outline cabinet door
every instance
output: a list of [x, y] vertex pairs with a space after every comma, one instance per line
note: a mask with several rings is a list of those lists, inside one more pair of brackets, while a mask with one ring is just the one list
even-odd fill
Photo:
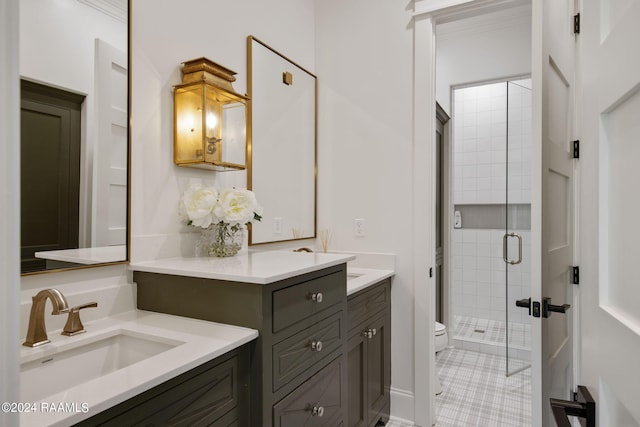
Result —
[[361, 333], [356, 333], [349, 339], [347, 348], [348, 354], [348, 372], [347, 389], [348, 427], [359, 427], [367, 425], [366, 420], [368, 412], [366, 402], [366, 374], [365, 339]]
[[381, 416], [386, 420], [389, 416], [390, 386], [390, 317], [389, 312], [386, 312], [369, 322], [370, 328], [375, 328], [375, 333], [369, 338], [365, 338], [366, 346], [366, 397], [368, 412], [367, 418], [369, 425], [375, 425]]

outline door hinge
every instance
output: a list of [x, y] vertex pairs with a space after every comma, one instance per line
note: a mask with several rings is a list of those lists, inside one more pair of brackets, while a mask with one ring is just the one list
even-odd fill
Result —
[[579, 140], [575, 140], [571, 143], [573, 143], [573, 158], [575, 159], [579, 159], [580, 153], [580, 142]]
[[433, 268], [431, 268], [433, 267], [429, 268], [429, 277], [432, 278], [433, 276]]
[[579, 283], [579, 266], [573, 266], [572, 269], [572, 284], [578, 285]]
[[573, 18], [573, 29], [574, 35], [579, 34], [580, 32], [580, 13], [577, 13]]

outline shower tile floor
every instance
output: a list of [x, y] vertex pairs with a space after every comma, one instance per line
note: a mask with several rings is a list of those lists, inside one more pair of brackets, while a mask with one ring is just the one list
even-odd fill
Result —
[[442, 386], [442, 393], [436, 397], [437, 427], [465, 427], [470, 426], [495, 427], [522, 427], [531, 425], [531, 370], [527, 369], [509, 377], [505, 375], [506, 359], [501, 356], [453, 348], [440, 351], [436, 356], [436, 366]]
[[[504, 355], [507, 328], [505, 321], [499, 321], [463, 316], [454, 316], [453, 339], [454, 346], [459, 348], [461, 347], [470, 350], [478, 350], [500, 355]], [[514, 351], [516, 358], [529, 359], [529, 354], [531, 347], [531, 328], [529, 324], [509, 322], [509, 347]], [[481, 348], [473, 348], [469, 346], [459, 345], [461, 341], [475, 343], [482, 345], [489, 345], [495, 347], [494, 351], [487, 351], [487, 347]]]

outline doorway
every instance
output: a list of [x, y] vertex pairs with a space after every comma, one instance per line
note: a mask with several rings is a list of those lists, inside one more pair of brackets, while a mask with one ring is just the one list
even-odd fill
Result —
[[451, 297], [449, 324], [452, 347], [437, 354], [436, 363], [443, 390], [436, 400], [437, 426], [461, 425], [468, 419], [471, 423], [498, 421], [503, 425], [524, 426], [531, 424], [531, 377], [528, 369], [531, 365], [531, 322], [526, 312], [512, 303], [529, 295], [530, 280], [531, 202], [531, 79], [526, 77], [459, 86], [452, 89], [452, 144], [450, 209], [454, 214], [447, 231], [451, 243], [450, 284], [449, 293]]
[[[453, 116], [451, 88], [477, 85], [481, 82], [494, 82], [500, 77], [504, 83], [506, 76], [525, 76], [532, 72], [531, 63], [531, 3], [526, 1], [512, 1], [493, 4], [478, 2], [468, 6], [438, 8], [426, 2], [416, 2], [415, 39], [416, 64], [415, 71], [417, 89], [424, 84], [433, 91], [416, 99], [415, 112], [417, 116], [436, 117], [435, 103], [430, 105], [429, 100], [436, 99], [449, 114]], [[435, 317], [435, 309], [432, 318], [429, 312], [422, 316], [424, 300], [428, 307], [436, 307], [436, 280], [426, 278], [424, 283], [430, 283], [426, 289], [416, 288], [415, 295], [416, 329], [415, 352], [417, 360], [425, 351], [434, 355], [435, 343], [428, 337], [426, 345], [421, 340], [422, 328], [432, 330]], [[419, 425], [430, 425], [436, 422], [436, 402], [434, 390], [428, 389], [420, 384], [421, 379], [438, 373], [425, 369], [416, 364], [415, 422]], [[418, 172], [423, 161], [431, 169], [436, 170], [436, 153], [434, 136], [436, 132], [436, 119], [426, 126], [416, 123], [415, 129], [417, 153], [415, 167]], [[435, 265], [436, 253], [435, 246], [414, 254], [415, 262], [424, 257], [434, 260], [431, 265]], [[506, 267], [502, 271], [502, 298], [500, 308], [504, 314], [507, 301], [504, 291]], [[449, 313], [444, 319], [449, 330], [450, 339], [454, 337], [453, 324], [453, 314]], [[507, 242], [510, 256], [519, 247], [512, 237]], [[505, 234], [506, 212], [501, 214], [500, 239]], [[435, 181], [431, 191], [428, 187], [427, 199], [435, 202], [436, 188]], [[430, 150], [421, 151], [421, 140], [430, 140]], [[449, 223], [454, 223], [454, 213], [453, 209], [444, 216]], [[423, 200], [423, 195], [417, 192], [414, 199], [419, 208]], [[418, 185], [423, 176], [416, 173], [413, 181]], [[422, 278], [422, 272], [416, 269], [414, 281]], [[453, 258], [452, 241], [446, 257]], [[506, 366], [500, 369], [502, 378], [506, 378]], [[424, 213], [418, 211], [415, 217], [424, 218]], [[430, 405], [420, 406], [424, 401], [431, 401]], [[444, 294], [451, 293], [450, 298], [454, 298], [453, 294], [445, 288]], [[432, 218], [427, 216], [426, 223], [431, 224]], [[449, 173], [448, 179], [453, 183], [453, 175]], [[432, 87], [427, 82], [436, 79]], [[424, 335], [433, 337], [433, 331], [430, 335], [424, 330]], [[443, 388], [447, 387], [446, 381], [441, 381]], [[416, 229], [420, 231], [420, 224], [415, 224]], [[422, 317], [427, 319], [424, 327]], [[427, 214], [431, 205], [427, 203]], [[453, 135], [447, 135], [452, 142]], [[433, 233], [426, 232], [427, 237]]]

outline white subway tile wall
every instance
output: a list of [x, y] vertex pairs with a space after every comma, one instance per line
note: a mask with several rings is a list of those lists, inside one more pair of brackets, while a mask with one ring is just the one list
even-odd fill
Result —
[[[515, 300], [529, 297], [530, 287], [530, 240], [531, 232], [527, 230], [516, 230], [522, 237], [523, 260], [521, 264], [507, 265], [503, 259], [503, 242], [504, 230], [492, 229], [453, 229], [452, 234], [452, 294], [454, 315], [493, 320], [505, 320], [505, 307], [508, 311], [510, 322], [529, 324], [530, 320], [526, 310], [515, 306]], [[518, 255], [518, 246], [516, 238], [509, 238], [508, 243], [508, 251], [509, 259], [516, 259]]]
[[453, 204], [504, 204], [508, 194], [508, 203], [530, 203], [531, 189], [531, 100], [530, 79], [508, 82], [508, 98], [506, 82], [464, 88], [454, 89], [453, 139], [454, 145]]

